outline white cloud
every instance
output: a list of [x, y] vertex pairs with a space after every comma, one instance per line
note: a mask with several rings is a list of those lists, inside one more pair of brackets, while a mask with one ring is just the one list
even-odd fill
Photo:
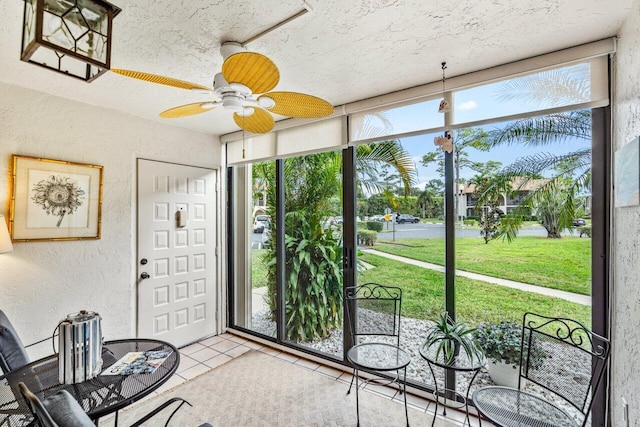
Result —
[[477, 106], [478, 106], [476, 102], [472, 100], [469, 101], [465, 102], [464, 102], [458, 105], [458, 109], [463, 110], [471, 110], [477, 108]]

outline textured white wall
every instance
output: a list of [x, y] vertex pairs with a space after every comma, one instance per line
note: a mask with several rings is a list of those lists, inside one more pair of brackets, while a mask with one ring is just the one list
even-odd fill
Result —
[[[103, 108], [79, 103], [14, 86], [0, 83], [0, 212], [8, 216], [11, 153], [100, 165], [104, 166], [103, 182], [102, 239], [93, 241], [38, 242], [14, 243], [14, 252], [0, 256], [0, 307], [10, 317], [26, 344], [51, 335], [54, 328], [65, 315], [84, 308], [101, 313], [105, 338], [110, 339], [134, 336], [136, 332], [135, 307], [135, 249], [135, 159], [139, 157], [207, 167], [220, 167], [221, 149], [216, 137], [163, 125]], [[49, 344], [32, 352], [32, 356], [51, 352]]]
[[[640, 223], [640, 206], [615, 208], [613, 215], [614, 221], [614, 232], [612, 237], [614, 278], [613, 283], [613, 310], [612, 323], [613, 327], [612, 380], [612, 418], [614, 426], [624, 426], [622, 411], [622, 396], [629, 404], [629, 426], [640, 426]], [[613, 150], [617, 150], [640, 133], [640, 0], [635, 0], [631, 13], [621, 29], [616, 60], [613, 118]]]

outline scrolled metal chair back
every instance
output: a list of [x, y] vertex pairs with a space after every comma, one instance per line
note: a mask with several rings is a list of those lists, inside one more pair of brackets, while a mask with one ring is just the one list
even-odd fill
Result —
[[395, 337], [395, 344], [399, 346], [400, 338], [400, 327], [401, 311], [402, 289], [394, 286], [388, 286], [375, 283], [367, 283], [362, 285], [345, 288], [345, 299], [347, 306], [347, 314], [349, 323], [353, 320], [354, 326], [351, 330], [354, 343], [358, 343], [358, 337], [374, 336], [379, 337]]
[[606, 368], [610, 350], [610, 343], [608, 339], [594, 333], [579, 322], [571, 319], [544, 316], [532, 313], [525, 313], [523, 320], [521, 355], [520, 388], [523, 378], [551, 391], [564, 399], [581, 412], [586, 423], [592, 403], [593, 395], [599, 386]]

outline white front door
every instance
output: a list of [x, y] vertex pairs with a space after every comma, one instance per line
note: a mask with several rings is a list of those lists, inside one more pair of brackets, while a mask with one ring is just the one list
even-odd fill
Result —
[[157, 338], [179, 346], [184, 345], [217, 332], [216, 313], [218, 282], [216, 250], [217, 186], [217, 170], [138, 159], [138, 281], [137, 303], [138, 307], [138, 338]]

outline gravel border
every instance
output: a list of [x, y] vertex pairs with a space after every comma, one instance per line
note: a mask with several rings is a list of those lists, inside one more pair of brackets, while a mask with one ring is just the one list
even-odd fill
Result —
[[[402, 317], [401, 347], [410, 354], [412, 360], [407, 369], [407, 378], [411, 381], [433, 386], [434, 382], [433, 377], [426, 362], [419, 353], [419, 348], [424, 341], [425, 333], [434, 322]], [[299, 345], [342, 358], [343, 353], [343, 330], [333, 330], [326, 339], [298, 343]], [[579, 412], [564, 400], [534, 384], [526, 384], [525, 390], [541, 396], [572, 415], [578, 422], [582, 419]], [[276, 323], [270, 319], [270, 313], [268, 308], [253, 315], [251, 330], [272, 337], [276, 336]], [[469, 396], [477, 389], [490, 385], [494, 385], [485, 366], [480, 370], [469, 391]], [[562, 370], [577, 373], [581, 372], [586, 375], [590, 374], [588, 364], [584, 361], [574, 360], [562, 366]], [[456, 375], [456, 388], [464, 393], [467, 389], [469, 382], [473, 377], [473, 373], [458, 373]], [[434, 372], [439, 388], [444, 388], [444, 369], [435, 367]], [[367, 310], [373, 316], [385, 316], [378, 313]]]

